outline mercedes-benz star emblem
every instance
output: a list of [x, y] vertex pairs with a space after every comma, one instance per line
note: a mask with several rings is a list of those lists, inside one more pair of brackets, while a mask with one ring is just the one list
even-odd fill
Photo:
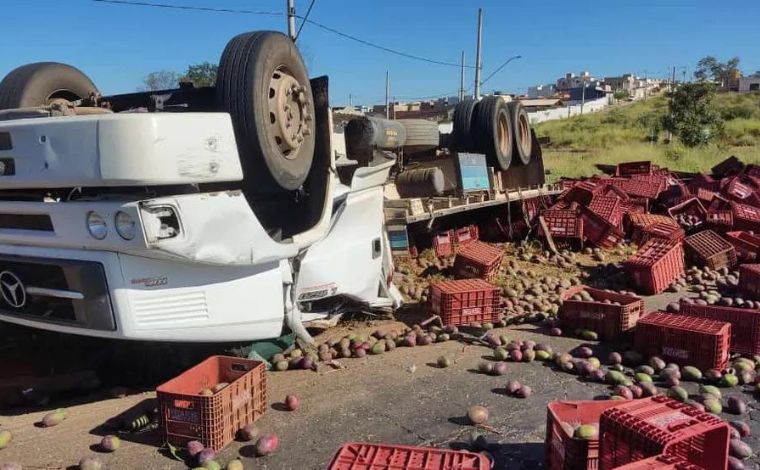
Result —
[[2, 271], [0, 274], [0, 293], [7, 304], [14, 308], [22, 308], [26, 303], [26, 293], [25, 288], [18, 276], [10, 271]]

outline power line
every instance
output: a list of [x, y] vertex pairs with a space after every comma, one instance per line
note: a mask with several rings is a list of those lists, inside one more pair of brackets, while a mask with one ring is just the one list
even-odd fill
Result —
[[248, 10], [238, 9], [217, 8], [189, 6], [178, 5], [128, 0], [92, 0], [93, 2], [113, 4], [159, 8], [183, 10], [225, 13], [248, 14], [256, 15], [279, 16], [283, 16], [282, 12]]
[[[432, 59], [394, 49], [371, 42], [341, 31], [321, 23], [309, 19], [305, 17], [297, 16], [304, 23], [308, 23], [316, 27], [342, 37], [379, 50], [406, 58], [434, 64], [460, 68], [461, 64]], [[218, 8], [187, 6], [132, 0], [91, 0], [94, 2], [112, 4], [160, 8], [193, 11], [246, 14], [277, 16], [283, 16], [283, 12], [260, 11]], [[465, 65], [466, 68], [474, 68], [474, 66], [469, 65]]]
[[317, 0], [311, 0], [310, 4], [299, 28], [294, 39], [294, 43], [298, 38], [299, 37], [302, 30], [308, 20], [309, 16], [316, 1]]

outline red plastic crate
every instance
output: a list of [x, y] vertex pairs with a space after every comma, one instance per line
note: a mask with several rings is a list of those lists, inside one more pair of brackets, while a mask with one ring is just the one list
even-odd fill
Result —
[[613, 469], [619, 466], [663, 454], [682, 459], [699, 466], [706, 470], [726, 470], [730, 432], [728, 423], [713, 415], [700, 411], [691, 405], [661, 396], [641, 399], [626, 401], [618, 401], [619, 405], [603, 412], [600, 421], [600, 470]]
[[746, 296], [754, 300], [760, 300], [760, 264], [744, 264], [739, 267], [740, 276], [739, 281], [739, 290]]
[[[212, 356], [171, 380], [158, 387], [156, 391], [159, 404], [159, 419], [164, 441], [176, 446], [183, 446], [191, 440], [197, 440], [218, 452], [233, 440], [241, 428], [258, 420], [267, 410], [267, 393], [266, 368], [263, 362], [226, 356]], [[223, 382], [230, 383], [226, 387], [210, 396], [199, 395], [202, 389], [214, 386]]]
[[701, 201], [705, 203], [710, 203], [716, 195], [714, 191], [699, 187], [701, 188], [697, 188], [696, 197]]
[[716, 180], [710, 176], [704, 174], [700, 174], [695, 177], [691, 179], [687, 185], [692, 193], [696, 194], [699, 188], [709, 190], [714, 192], [719, 191], [720, 187], [720, 181]]
[[632, 175], [630, 180], [643, 181], [652, 183], [657, 185], [659, 192], [664, 192], [668, 186], [671, 179], [668, 175], [660, 174], [654, 174], [650, 175]]
[[705, 470], [704, 467], [691, 463], [681, 458], [674, 456], [660, 455], [655, 457], [651, 457], [643, 460], [640, 460], [617, 467], [613, 470]]
[[[556, 241], [568, 241], [575, 242], [582, 246], [584, 229], [583, 220], [575, 210], [565, 209], [567, 210], [548, 210], [543, 212], [541, 216], [545, 221], [552, 237]], [[539, 227], [539, 236], [544, 237], [543, 227]]]
[[760, 251], [760, 237], [749, 232], [743, 231], [728, 231], [724, 236], [727, 241], [733, 245], [737, 253], [737, 257], [747, 261], [752, 261], [756, 259], [758, 254]]
[[652, 312], [640, 319], [635, 332], [635, 349], [646, 357], [653, 356], [660, 356], [669, 362], [674, 362], [678, 364], [695, 366], [701, 370], [714, 369], [721, 370], [726, 367], [729, 358], [731, 334], [731, 323], [702, 318], [659, 312]]
[[458, 451], [436, 448], [364, 443], [346, 443], [337, 451], [327, 470], [491, 470], [490, 462], [487, 456], [466, 451]]
[[727, 210], [731, 211], [731, 202], [719, 194], [715, 194], [712, 200], [707, 207], [708, 212], [713, 212]]
[[630, 198], [627, 200], [621, 200], [620, 205], [621, 209], [624, 214], [624, 221], [625, 219], [625, 215], [630, 214], [646, 214], [648, 210], [648, 204], [645, 199], [643, 204], [638, 200], [631, 200]]
[[451, 231], [445, 231], [433, 235], [433, 247], [437, 257], [448, 257], [454, 254], [454, 249], [453, 236]]
[[592, 200], [596, 192], [604, 188], [598, 185], [594, 181], [586, 180], [578, 183], [566, 192], [561, 198], [569, 202], [576, 202], [585, 206], [587, 206]]
[[725, 267], [733, 267], [736, 263], [736, 253], [734, 247], [717, 233], [711, 230], [706, 230], [689, 236], [684, 239], [684, 247], [686, 255], [694, 262], [700, 265], [706, 266], [712, 269], [719, 269]]
[[707, 211], [701, 203], [696, 197], [692, 197], [672, 207], [668, 208], [667, 212], [673, 219], [677, 221], [676, 217], [680, 215], [694, 216], [699, 218], [703, 223], [706, 219]]
[[711, 168], [711, 173], [715, 176], [720, 178], [741, 173], [744, 169], [745, 166], [743, 162], [736, 157], [735, 156], [731, 156]]
[[714, 305], [701, 305], [681, 300], [679, 314], [730, 323], [732, 335], [731, 340], [731, 352], [745, 354], [751, 356], [760, 354], [760, 310], [747, 309]]
[[648, 294], [656, 294], [661, 292], [669, 286], [675, 279], [684, 274], [684, 266], [683, 251], [681, 243], [660, 239], [652, 238], [642, 245], [639, 250], [624, 263], [627, 272], [639, 290]]
[[652, 225], [644, 227], [640, 231], [639, 243], [644, 243], [650, 239], [655, 238], [667, 240], [675, 242], [681, 242], [685, 237], [685, 233], [683, 229], [679, 227], [675, 227], [669, 224], [659, 222]]
[[746, 184], [742, 183], [739, 177], [732, 177], [726, 185], [724, 189], [724, 193], [729, 197], [735, 200], [739, 201], [743, 201], [749, 198], [753, 195], [754, 191], [752, 187]]
[[651, 175], [654, 169], [654, 166], [651, 161], [639, 161], [635, 162], [627, 162], [618, 164], [616, 168], [616, 176], [621, 177], [629, 177], [633, 175]]
[[622, 241], [625, 234], [608, 220], [584, 207], [581, 210], [581, 216], [583, 224], [583, 230], [584, 238], [593, 245], [602, 248], [609, 248], [613, 247]]
[[600, 184], [603, 187], [596, 194], [596, 196], [616, 197], [622, 201], [627, 201], [631, 198], [627, 194], [618, 187], [613, 184], [607, 180], [600, 180]]
[[588, 207], [588, 210], [596, 214], [614, 226], [619, 228], [622, 226], [623, 212], [620, 205], [620, 198], [615, 195], [605, 196], [595, 195]]
[[718, 211], [708, 212], [706, 215], [706, 219], [707, 225], [715, 230], [722, 232], [729, 230], [733, 227], [733, 216], [731, 210], [720, 210]]
[[500, 318], [496, 307], [498, 300], [498, 288], [481, 279], [464, 279], [462, 280], [446, 280], [430, 284], [430, 309], [432, 313], [440, 316], [444, 324], [457, 326], [469, 324], [473, 322], [482, 323], [495, 323]]
[[[584, 286], [580, 287], [568, 290], [563, 297], [564, 301], [559, 311], [559, 316], [563, 326], [570, 331], [577, 329], [588, 329], [596, 332], [601, 340], [612, 340], [623, 334], [632, 330], [636, 325], [639, 319], [644, 313], [644, 301], [638, 297], [609, 292]], [[592, 301], [572, 300], [572, 296], [583, 291], [588, 292], [594, 300]], [[612, 303], [616, 301], [619, 305]]]
[[748, 166], [747, 164], [744, 170], [744, 174], [748, 176], [749, 177], [760, 178], [760, 165], [753, 164], [749, 164]]
[[730, 205], [733, 216], [735, 229], [740, 230], [758, 231], [760, 228], [760, 208], [732, 201], [731, 201]]
[[563, 422], [573, 425], [592, 424], [598, 425], [603, 412], [617, 405], [616, 401], [554, 401], [547, 404], [547, 418], [545, 448], [546, 469], [551, 470], [594, 470], [598, 469], [599, 449], [599, 439], [578, 439], [569, 434], [562, 426]]
[[641, 236], [641, 229], [658, 224], [665, 224], [677, 228], [681, 227], [670, 216], [644, 213], [629, 213], [631, 212], [625, 214], [624, 221], [624, 225], [626, 232], [632, 234], [631, 238], [635, 240], [639, 240]]
[[471, 225], [454, 230], [454, 241], [457, 247], [465, 246], [474, 241], [479, 240], [479, 231], [477, 225]]
[[468, 244], [460, 248], [456, 256], [453, 269], [455, 278], [460, 279], [480, 278], [486, 280], [491, 280], [498, 271], [504, 252], [501, 248], [490, 244], [478, 241], [473, 241]]
[[660, 184], [643, 180], [629, 180], [620, 185], [620, 187], [625, 193], [634, 198], [656, 199], [660, 192]]
[[551, 199], [547, 196], [541, 196], [543, 197], [538, 197], [526, 199], [522, 201], [522, 211], [529, 221], [533, 221], [539, 215], [541, 211], [547, 208], [551, 205]]

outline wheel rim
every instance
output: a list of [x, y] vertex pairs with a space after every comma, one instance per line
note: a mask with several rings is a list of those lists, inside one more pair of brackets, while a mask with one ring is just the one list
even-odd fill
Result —
[[504, 112], [500, 112], [497, 121], [497, 143], [500, 155], [507, 155], [511, 146], [510, 132], [508, 116]]
[[273, 71], [268, 88], [269, 120], [271, 133], [282, 157], [289, 160], [295, 159], [299, 149], [303, 143], [311, 134], [310, 124], [313, 119], [311, 112], [311, 104], [306, 89], [285, 66], [280, 66]]
[[520, 113], [518, 116], [517, 123], [518, 129], [517, 131], [520, 137], [519, 145], [521, 149], [523, 154], [529, 154], [531, 149], [531, 138], [529, 130], [529, 124], [527, 115], [524, 113]]

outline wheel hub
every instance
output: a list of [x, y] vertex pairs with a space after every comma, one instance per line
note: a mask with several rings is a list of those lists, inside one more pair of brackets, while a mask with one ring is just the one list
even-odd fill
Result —
[[275, 141], [285, 159], [294, 159], [297, 150], [303, 142], [311, 133], [310, 123], [313, 118], [311, 114], [311, 104], [304, 86], [284, 68], [277, 68], [272, 75], [269, 88], [269, 101], [270, 121]]

